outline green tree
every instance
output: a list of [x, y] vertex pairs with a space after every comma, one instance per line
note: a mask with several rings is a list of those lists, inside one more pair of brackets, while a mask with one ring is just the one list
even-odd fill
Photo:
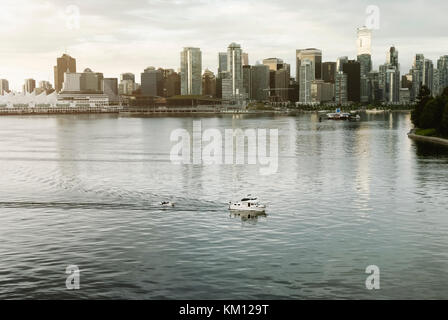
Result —
[[423, 85], [420, 90], [416, 100], [417, 103], [414, 109], [411, 114], [411, 119], [413, 123], [416, 127], [422, 127], [420, 122], [422, 114], [427, 103], [431, 98], [430, 90], [427, 86]]
[[441, 127], [440, 132], [443, 136], [448, 137], [448, 103], [446, 103], [444, 109], [442, 118], [441, 123]]

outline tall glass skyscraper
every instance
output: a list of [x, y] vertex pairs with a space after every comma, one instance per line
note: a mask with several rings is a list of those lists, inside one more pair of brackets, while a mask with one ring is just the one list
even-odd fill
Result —
[[199, 48], [185, 47], [181, 53], [181, 95], [202, 95], [202, 54]]
[[318, 49], [314, 48], [310, 48], [306, 49], [296, 49], [296, 79], [299, 84], [300, 82], [300, 70], [301, 62], [306, 59], [312, 62], [312, 66], [314, 73], [314, 79], [322, 79], [322, 51]]

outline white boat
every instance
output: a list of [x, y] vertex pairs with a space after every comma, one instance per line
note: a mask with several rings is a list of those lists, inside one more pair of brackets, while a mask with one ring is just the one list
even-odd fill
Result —
[[174, 203], [173, 203], [169, 201], [163, 201], [158, 203], [160, 204], [158, 205], [165, 207], [174, 207]]
[[250, 195], [247, 195], [249, 196], [243, 198], [239, 201], [233, 202], [229, 202], [229, 210], [234, 211], [244, 211], [246, 212], [251, 211], [260, 213], [264, 213], [266, 208], [266, 206], [262, 204], [260, 204], [257, 197], [254, 197]]

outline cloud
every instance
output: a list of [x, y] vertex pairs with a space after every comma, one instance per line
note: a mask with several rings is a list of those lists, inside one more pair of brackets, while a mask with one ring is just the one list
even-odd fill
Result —
[[[395, 45], [400, 53], [400, 61], [403, 72], [410, 67], [414, 54], [420, 51], [435, 61], [440, 55], [448, 54], [448, 38], [446, 34], [445, 17], [448, 6], [445, 0], [419, 1], [367, 1], [350, 0], [342, 2], [318, 0], [308, 1], [286, 0], [134, 0], [120, 1], [114, 0], [76, 1], [2, 0], [0, 37], [3, 43], [0, 52], [0, 77], [9, 79], [13, 87], [18, 90], [26, 77], [53, 81], [53, 66], [57, 57], [66, 51], [76, 58], [79, 70], [89, 67], [106, 75], [118, 77], [120, 73], [129, 71], [138, 74], [147, 66], [179, 68], [179, 53], [184, 46], [199, 46], [203, 53], [203, 67], [216, 70], [218, 52], [225, 51], [228, 44], [232, 42], [240, 43], [249, 56], [251, 64], [266, 57], [279, 57], [290, 63], [293, 75], [295, 68], [295, 49], [309, 47], [322, 48], [324, 61], [334, 61], [338, 56], [347, 55], [353, 59], [356, 55], [356, 28], [364, 24], [366, 17], [366, 7], [372, 3], [380, 8], [380, 29], [373, 32], [373, 61], [376, 66], [385, 61], [385, 53], [390, 45]], [[79, 29], [74, 22], [77, 18], [74, 8], [79, 10]]]

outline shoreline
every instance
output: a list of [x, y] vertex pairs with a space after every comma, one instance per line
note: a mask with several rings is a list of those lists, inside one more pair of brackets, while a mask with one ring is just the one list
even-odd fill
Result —
[[[306, 113], [317, 113], [330, 112], [330, 110], [298, 110], [294, 109], [276, 110], [218, 110], [215, 108], [175, 108], [169, 109], [165, 108], [161, 109], [150, 108], [116, 107], [95, 107], [73, 108], [68, 108], [0, 108], [0, 116], [18, 116], [22, 115], [26, 116], [39, 115], [57, 115], [80, 114], [116, 114], [120, 116], [157, 115], [162, 115], [160, 116], [177, 114], [188, 115], [292, 115]], [[357, 112], [374, 113], [405, 112], [410, 112], [410, 110], [402, 109], [398, 110], [352, 110]]]
[[427, 142], [435, 144], [441, 144], [447, 146], [448, 146], [448, 139], [439, 137], [430, 136], [426, 136], [415, 134], [415, 129], [413, 129], [407, 134], [409, 138], [414, 140], [417, 141]]

